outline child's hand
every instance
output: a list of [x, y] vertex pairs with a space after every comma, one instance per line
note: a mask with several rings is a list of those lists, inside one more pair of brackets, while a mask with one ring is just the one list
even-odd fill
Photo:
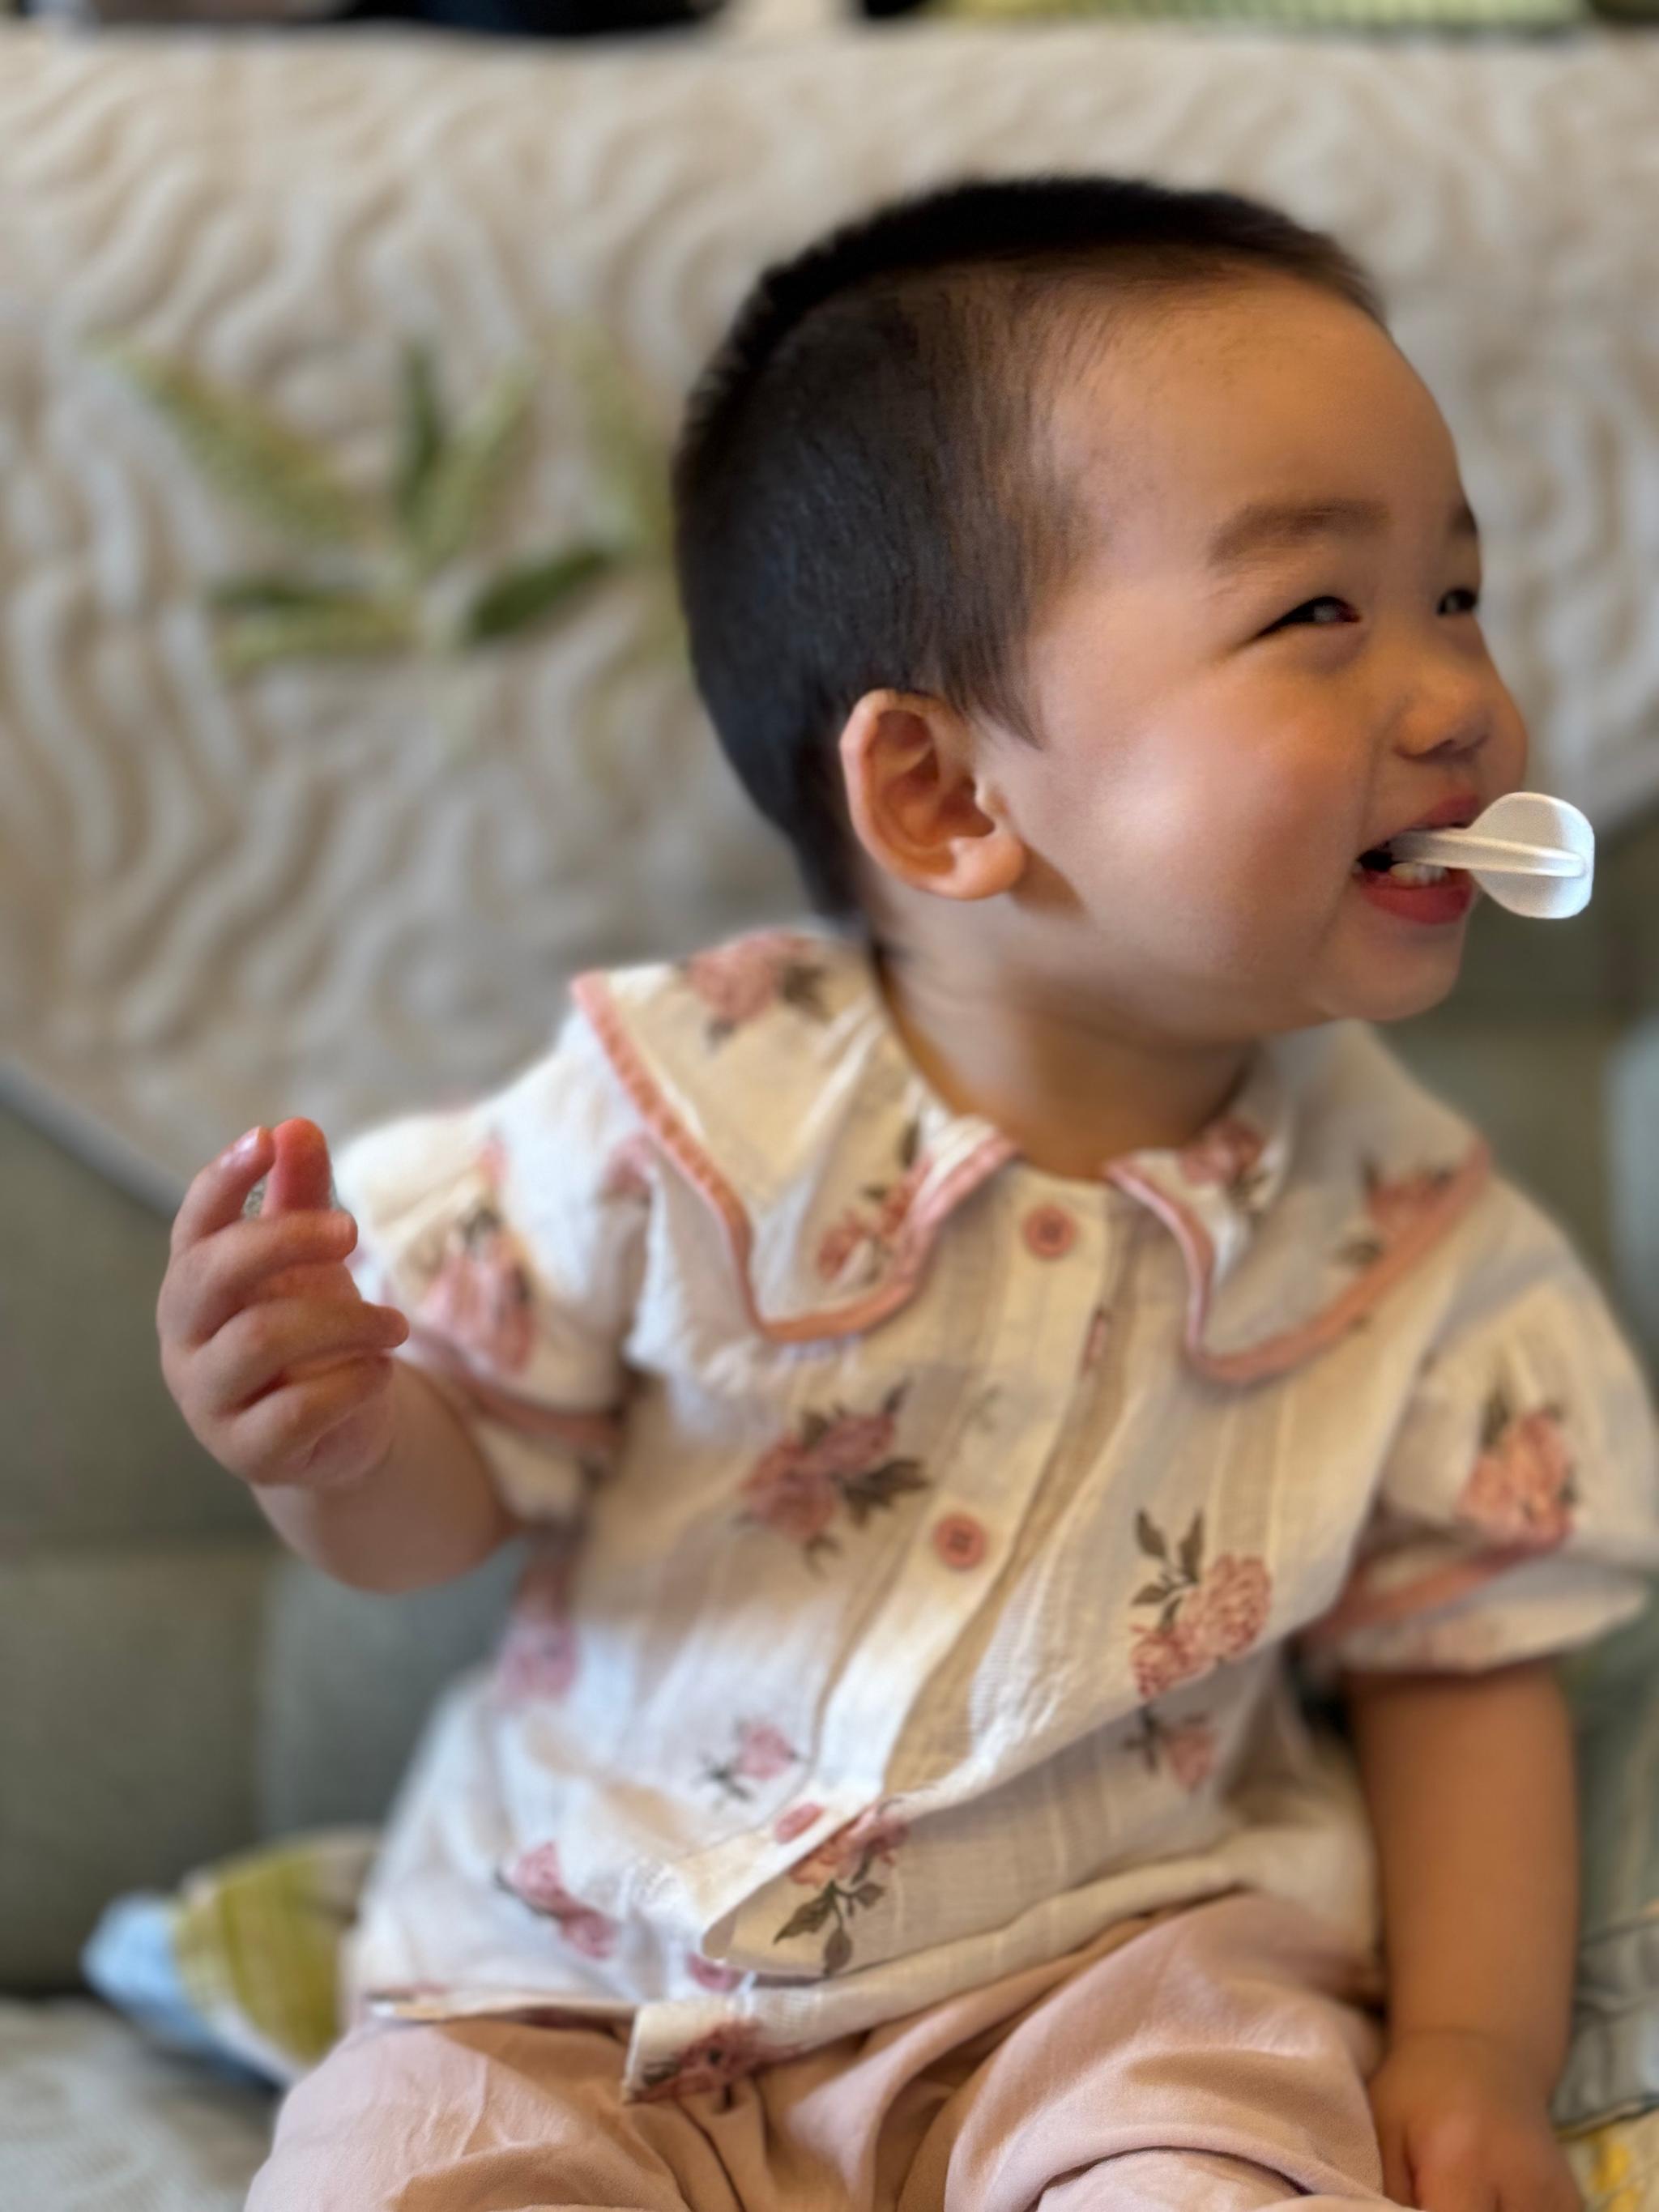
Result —
[[[394, 1416], [390, 1350], [408, 1335], [408, 1323], [396, 1310], [365, 1302], [343, 1263], [357, 1234], [350, 1216], [331, 1207], [327, 1141], [313, 1122], [296, 1120], [252, 1133], [194, 1178], [173, 1227], [172, 1255], [156, 1307], [164, 1377], [194, 1434], [222, 1465], [253, 1486], [347, 1484], [374, 1470], [391, 1449]], [[245, 1219], [242, 1208], [260, 1176], [270, 1176], [258, 1217]]]
[[1580, 2212], [1582, 2198], [1551, 2127], [1547, 2100], [1533, 2065], [1496, 2037], [1469, 2032], [1424, 2030], [1399, 2037], [1370, 2085], [1370, 2099], [1383, 2153], [1385, 2187], [1391, 2200], [1429, 2212]]

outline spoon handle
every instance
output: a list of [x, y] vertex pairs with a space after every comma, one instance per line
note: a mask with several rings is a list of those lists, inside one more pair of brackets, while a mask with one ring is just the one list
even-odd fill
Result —
[[1389, 849], [1399, 858], [1475, 872], [1486, 869], [1507, 872], [1571, 879], [1581, 878], [1587, 873], [1587, 863], [1581, 855], [1559, 848], [1512, 842], [1468, 832], [1419, 831], [1395, 838]]

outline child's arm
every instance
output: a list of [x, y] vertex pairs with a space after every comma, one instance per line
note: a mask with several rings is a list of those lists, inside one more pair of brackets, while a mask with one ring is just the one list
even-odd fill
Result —
[[1564, 1700], [1548, 1664], [1527, 1664], [1476, 1677], [1370, 1675], [1348, 1683], [1359, 1765], [1379, 1848], [1389, 1989], [1389, 2053], [1371, 2087], [1390, 2196], [1431, 2212], [1574, 2212], [1580, 2200], [1548, 2125], [1548, 2101], [1565, 2054], [1577, 1925], [1577, 1848], [1571, 1735]]
[[268, 1520], [291, 1548], [323, 1572], [355, 1587], [386, 1595], [409, 1591], [453, 1579], [483, 1562], [518, 1531], [465, 1425], [433, 1384], [416, 1369], [398, 1361], [392, 1373], [392, 1434], [385, 1458], [372, 1471], [338, 1487], [258, 1486], [254, 1493]]

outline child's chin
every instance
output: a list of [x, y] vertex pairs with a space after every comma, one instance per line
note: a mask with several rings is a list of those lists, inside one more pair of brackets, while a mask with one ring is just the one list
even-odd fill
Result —
[[1371, 973], [1357, 980], [1343, 1011], [1347, 1018], [1377, 1024], [1398, 1023], [1427, 1012], [1443, 1003], [1455, 990], [1461, 970], [1462, 948], [1461, 936], [1455, 946], [1437, 951], [1434, 957], [1395, 966], [1388, 973]]

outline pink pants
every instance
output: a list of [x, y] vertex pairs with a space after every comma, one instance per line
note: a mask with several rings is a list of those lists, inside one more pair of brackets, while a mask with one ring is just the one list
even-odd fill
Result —
[[286, 2101], [271, 2158], [254, 2183], [247, 2212], [1252, 2212], [1294, 2202], [1305, 2212], [1382, 2205], [1380, 2157], [1364, 2086], [1376, 2051], [1366, 1966], [1325, 1926], [1282, 1903], [1237, 1895], [1112, 1935], [1075, 1954], [769, 2069], [730, 2087], [670, 2102], [625, 2104], [619, 2094], [625, 2039], [612, 2027], [532, 2027], [503, 2021], [367, 2027], [351, 2035]]

